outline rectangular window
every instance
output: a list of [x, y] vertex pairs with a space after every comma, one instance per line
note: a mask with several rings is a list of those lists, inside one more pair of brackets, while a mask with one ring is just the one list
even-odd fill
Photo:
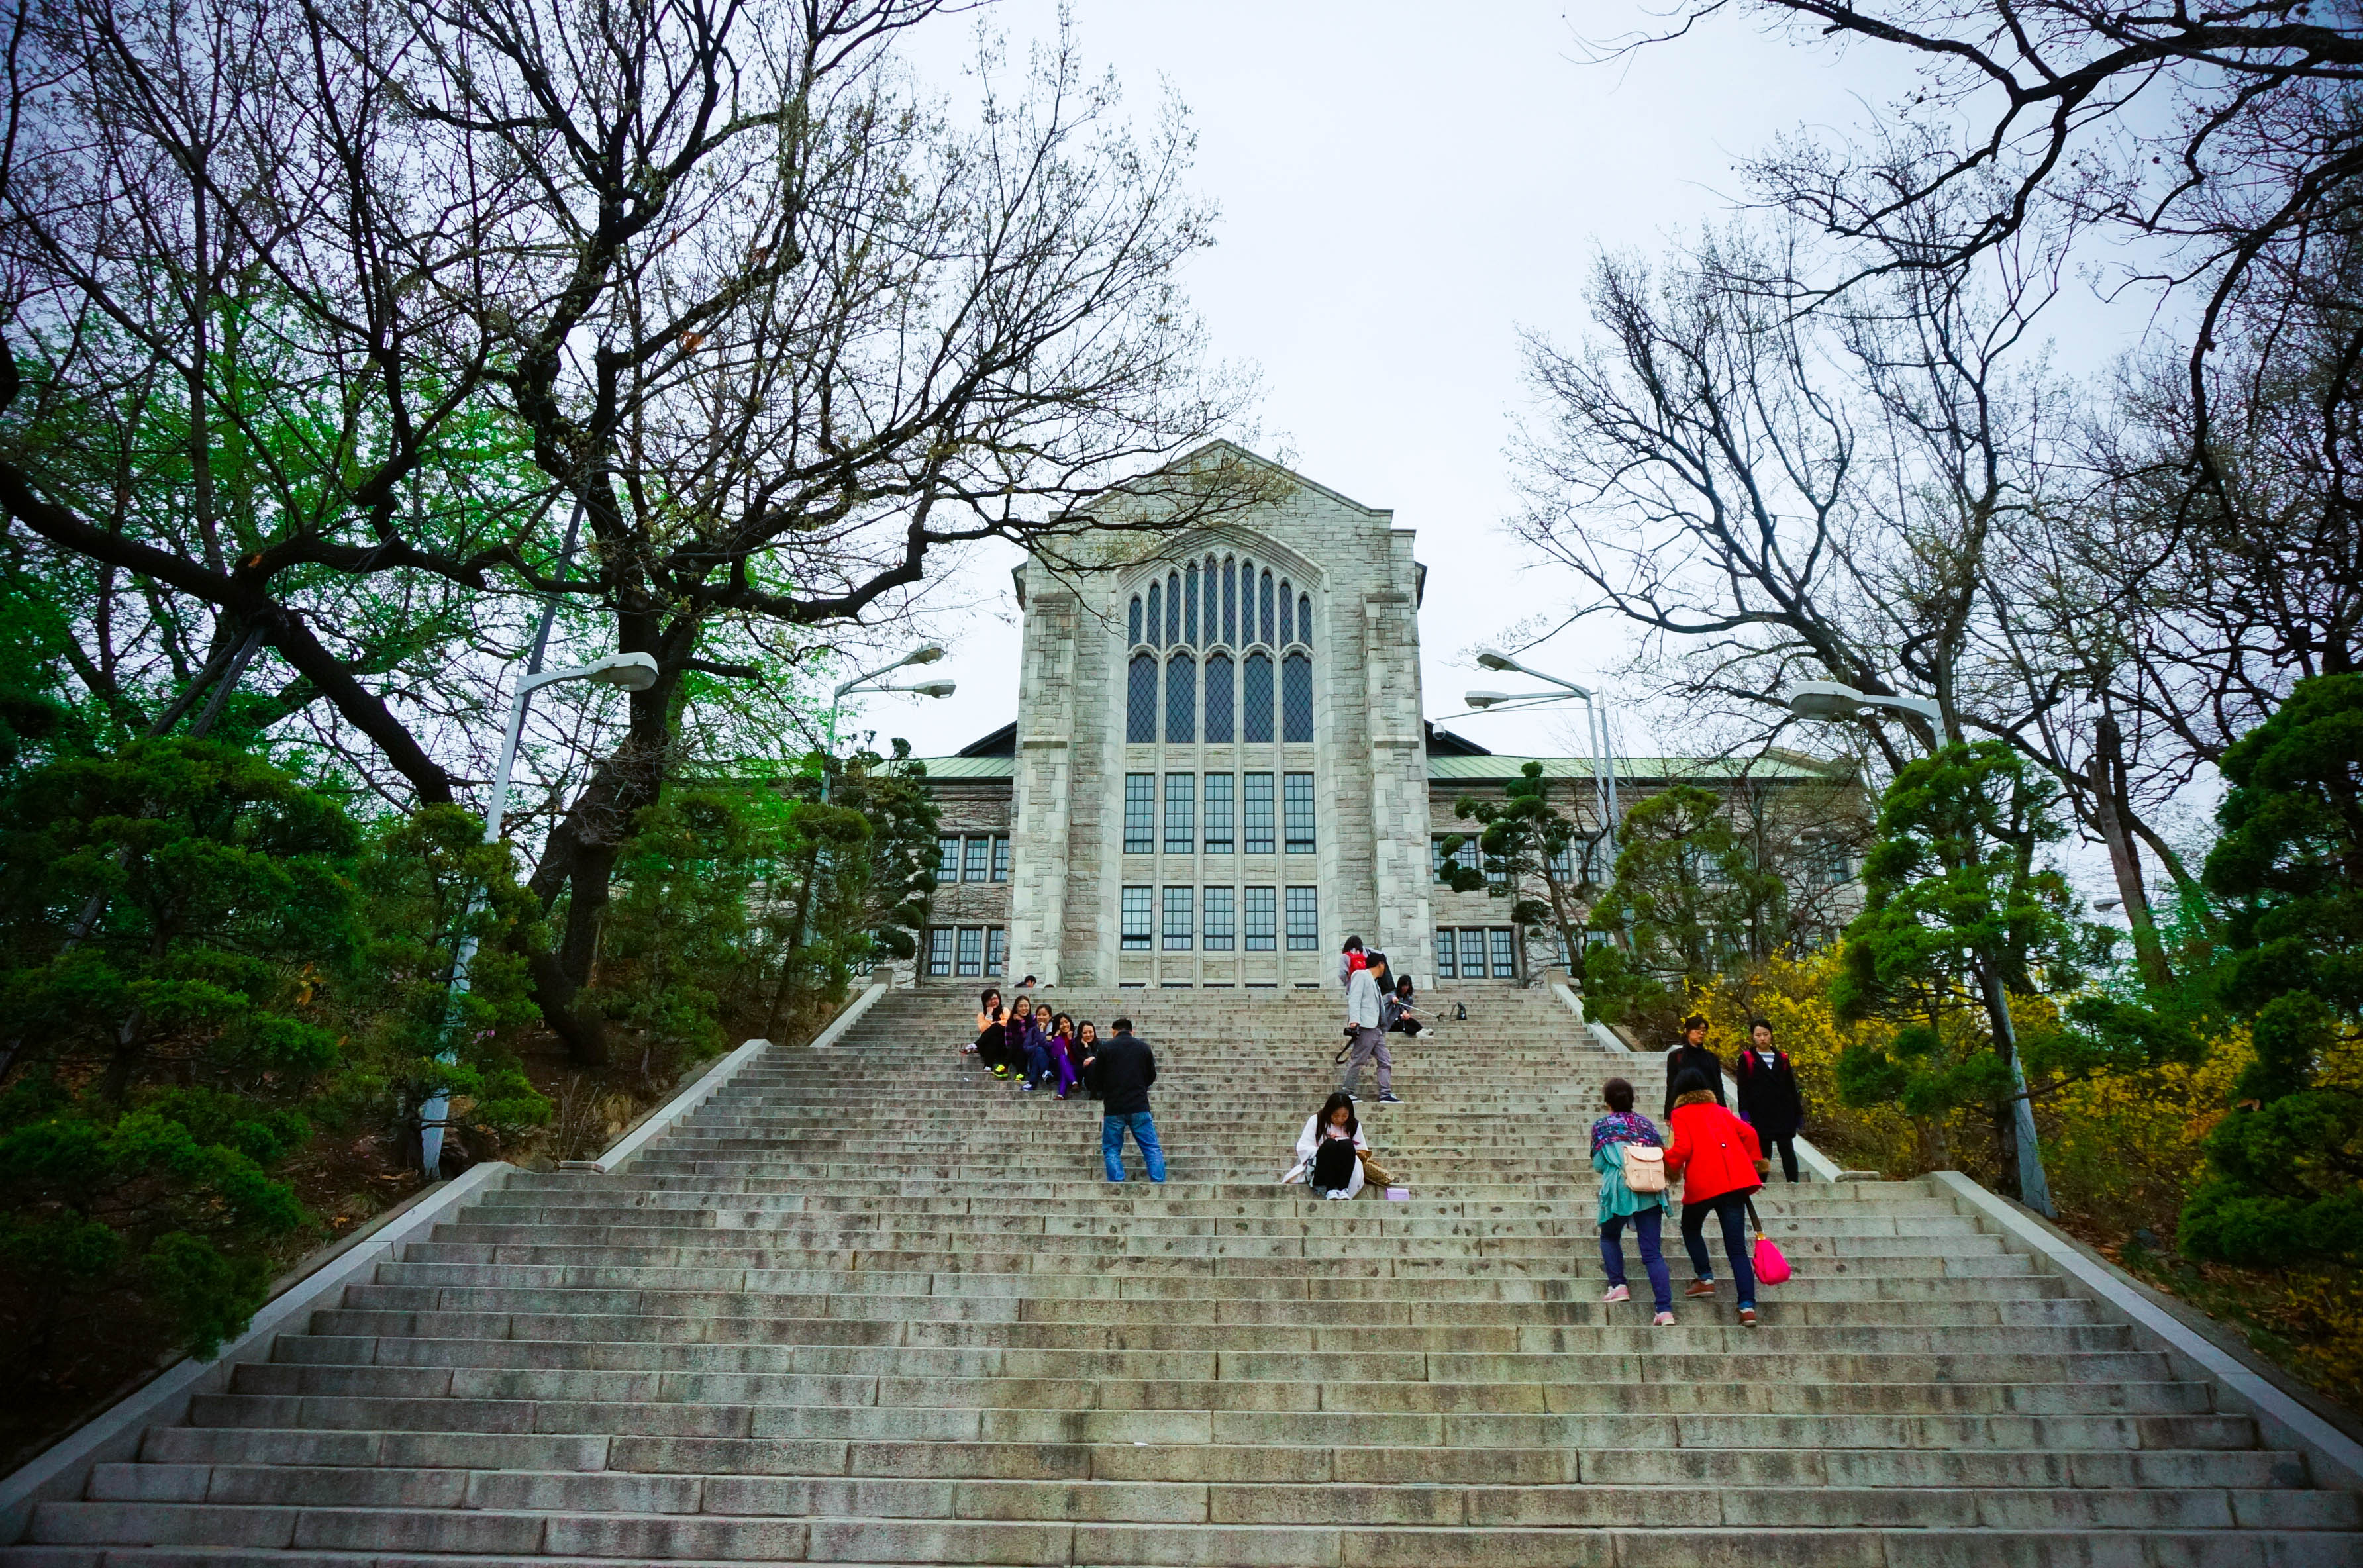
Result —
[[999, 977], [1005, 974], [1006, 928], [993, 927], [986, 930], [984, 972], [987, 977]]
[[987, 881], [992, 842], [989, 837], [972, 836], [965, 840], [965, 858], [962, 879], [971, 882]]
[[1147, 855], [1154, 852], [1156, 777], [1152, 773], [1137, 773], [1126, 775], [1124, 822], [1124, 853], [1130, 855]]
[[1147, 951], [1152, 946], [1152, 908], [1153, 889], [1148, 887], [1124, 887], [1121, 896], [1121, 948], [1127, 951]]
[[1235, 889], [1226, 888], [1204, 888], [1202, 895], [1203, 932], [1204, 950], [1227, 952], [1234, 950], [1236, 944], [1235, 917]]
[[1444, 850], [1445, 838], [1454, 835], [1437, 835], [1431, 839], [1431, 875], [1440, 880], [1445, 870], [1449, 867], [1477, 870], [1480, 864], [1480, 851], [1475, 835], [1461, 835], [1461, 843], [1448, 856]]
[[1204, 847], [1207, 854], [1228, 855], [1234, 852], [1235, 777], [1226, 773], [1206, 775], [1204, 780]]
[[1004, 882], [1010, 879], [1012, 868], [1012, 841], [1008, 835], [995, 835], [992, 842], [992, 881]]
[[1269, 772], [1244, 774], [1242, 791], [1246, 853], [1269, 855], [1275, 852], [1274, 776]]
[[1439, 927], [1436, 932], [1436, 955], [1437, 971], [1438, 978], [1456, 978], [1457, 975], [1455, 939], [1453, 930]]
[[1476, 979], [1486, 977], [1485, 932], [1481, 928], [1463, 928], [1459, 932], [1459, 977]]
[[930, 977], [949, 977], [952, 972], [954, 931], [950, 928], [936, 927], [928, 929], [926, 972]]
[[1163, 889], [1163, 949], [1170, 951], [1188, 950], [1193, 946], [1194, 889], [1188, 887], [1168, 887]]
[[962, 840], [957, 835], [943, 835], [938, 838], [938, 864], [936, 875], [938, 884], [948, 884], [959, 880]]
[[1286, 900], [1288, 947], [1291, 951], [1317, 950], [1319, 944], [1317, 918], [1317, 889], [1311, 887], [1289, 887]]
[[1484, 857], [1484, 873], [1489, 888], [1506, 888], [1508, 880], [1507, 864], [1501, 856], [1488, 856]]
[[981, 976], [983, 948], [983, 928], [965, 927], [958, 930], [958, 974], [961, 977]]
[[1514, 930], [1508, 928], [1492, 928], [1490, 933], [1492, 952], [1492, 977], [1499, 979], [1515, 978], [1516, 967], [1516, 945]]
[[1572, 844], [1562, 845], [1548, 858], [1548, 874], [1552, 880], [1564, 883], [1572, 881], [1576, 875]]
[[1287, 852], [1291, 854], [1309, 854], [1315, 851], [1315, 813], [1314, 776], [1310, 773], [1291, 772], [1284, 776], [1284, 808]]
[[1193, 854], [1195, 848], [1195, 774], [1183, 772], [1166, 774], [1165, 781], [1164, 853], [1170, 856], [1185, 856]]
[[1274, 889], [1250, 887], [1244, 889], [1245, 908], [1245, 949], [1250, 952], [1268, 952], [1275, 950], [1277, 943], [1277, 907]]

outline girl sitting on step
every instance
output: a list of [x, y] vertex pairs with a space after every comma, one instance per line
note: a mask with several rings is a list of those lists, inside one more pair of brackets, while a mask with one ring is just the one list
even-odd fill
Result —
[[[1316, 1198], [1344, 1200], [1356, 1197], [1366, 1185], [1365, 1163], [1370, 1158], [1368, 1143], [1359, 1130], [1352, 1097], [1339, 1090], [1331, 1094], [1318, 1113], [1308, 1119], [1296, 1144], [1297, 1164], [1281, 1178], [1282, 1186], [1304, 1179]], [[1385, 1174], [1372, 1165], [1367, 1178], [1385, 1182]]]

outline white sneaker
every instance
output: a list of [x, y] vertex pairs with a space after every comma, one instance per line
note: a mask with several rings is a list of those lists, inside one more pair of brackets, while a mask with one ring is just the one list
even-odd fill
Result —
[[1630, 1301], [1629, 1286], [1621, 1284], [1610, 1287], [1602, 1298], [1603, 1303], [1618, 1303]]
[[1339, 1201], [1346, 1200], [1348, 1195], [1342, 1190], [1333, 1190], [1326, 1195], [1328, 1200], [1336, 1200]]

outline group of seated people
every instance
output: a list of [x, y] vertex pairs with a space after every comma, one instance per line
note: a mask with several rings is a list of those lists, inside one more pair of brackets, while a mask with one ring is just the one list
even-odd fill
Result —
[[1078, 1023], [1064, 1012], [1055, 1013], [1047, 1001], [1030, 1006], [1023, 995], [1015, 1008], [1004, 1005], [998, 988], [983, 990], [976, 1018], [978, 1034], [963, 1052], [974, 1055], [995, 1079], [1015, 1079], [1021, 1093], [1053, 1088], [1059, 1099], [1069, 1099], [1081, 1082], [1097, 1041], [1097, 1027], [1091, 1020]]

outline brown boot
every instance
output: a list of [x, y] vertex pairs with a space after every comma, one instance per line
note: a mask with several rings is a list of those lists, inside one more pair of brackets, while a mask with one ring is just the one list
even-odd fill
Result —
[[1715, 1286], [1710, 1281], [1693, 1279], [1685, 1289], [1685, 1296], [1691, 1297], [1712, 1297], [1715, 1293]]

